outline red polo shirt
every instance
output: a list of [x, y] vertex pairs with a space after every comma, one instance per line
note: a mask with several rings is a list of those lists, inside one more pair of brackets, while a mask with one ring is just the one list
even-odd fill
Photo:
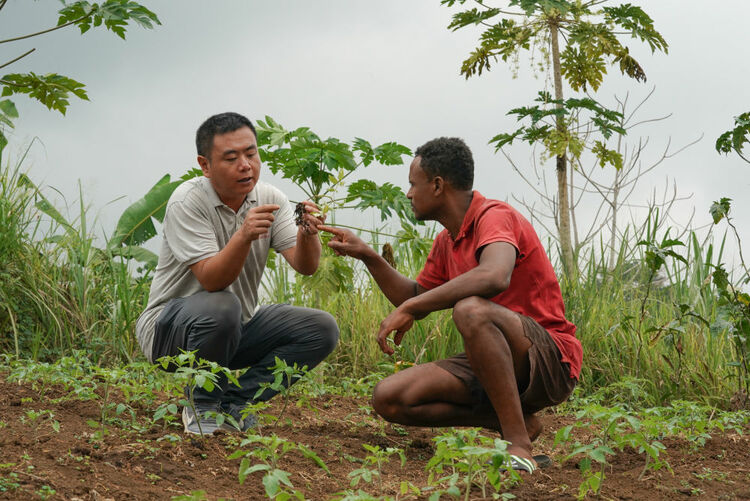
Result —
[[508, 242], [516, 248], [517, 256], [509, 287], [490, 300], [515, 312], [531, 317], [547, 330], [561, 352], [563, 362], [570, 364], [570, 377], [579, 378], [582, 361], [582, 346], [575, 336], [576, 326], [565, 319], [565, 311], [559, 283], [551, 263], [532, 225], [517, 211], [506, 203], [486, 198], [474, 190], [472, 201], [455, 241], [446, 228], [436, 237], [424, 268], [417, 278], [417, 282], [426, 289], [432, 289], [476, 267], [479, 263], [477, 259], [478, 251], [488, 244], [496, 242]]

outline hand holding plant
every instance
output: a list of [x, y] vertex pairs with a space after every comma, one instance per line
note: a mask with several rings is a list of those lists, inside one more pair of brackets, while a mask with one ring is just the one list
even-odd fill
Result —
[[314, 203], [308, 200], [306, 201], [297, 203], [295, 207], [295, 221], [298, 227], [299, 226], [302, 233], [309, 236], [313, 235], [317, 235], [320, 226], [325, 222], [326, 216], [326, 212], [325, 208], [322, 210]]

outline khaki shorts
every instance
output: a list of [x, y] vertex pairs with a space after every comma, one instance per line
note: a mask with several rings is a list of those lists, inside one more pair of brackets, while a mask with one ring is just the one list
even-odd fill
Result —
[[[528, 352], [530, 364], [530, 377], [528, 386], [524, 389], [519, 389], [523, 414], [532, 414], [544, 408], [556, 405], [566, 400], [570, 396], [578, 380], [571, 377], [569, 364], [561, 362], [561, 354], [548, 332], [532, 318], [520, 314], [525, 335], [532, 344]], [[473, 371], [465, 353], [461, 353], [450, 358], [436, 361], [434, 363], [452, 374], [462, 381], [471, 392], [474, 410], [478, 414], [495, 413], [490, 400]]]

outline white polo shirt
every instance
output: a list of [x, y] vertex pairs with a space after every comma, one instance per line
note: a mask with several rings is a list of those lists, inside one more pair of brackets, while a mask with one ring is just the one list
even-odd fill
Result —
[[251, 319], [258, 301], [258, 289], [270, 248], [279, 252], [295, 246], [297, 231], [292, 208], [286, 196], [278, 189], [268, 184], [259, 182], [236, 213], [222, 202], [207, 177], [198, 177], [186, 181], [177, 188], [168, 201], [163, 226], [163, 241], [146, 308], [136, 323], [136, 335], [141, 348], [147, 359], [151, 360], [155, 322], [168, 301], [174, 298], [189, 296], [204, 290], [188, 266], [217, 254], [225, 246], [233, 234], [240, 228], [249, 209], [266, 204], [276, 204], [280, 206], [268, 234], [252, 242], [250, 251], [238, 278], [225, 289], [235, 294], [241, 302], [243, 324]]

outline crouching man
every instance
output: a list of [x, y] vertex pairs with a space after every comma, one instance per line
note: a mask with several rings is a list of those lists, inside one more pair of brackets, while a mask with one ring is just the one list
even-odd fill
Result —
[[378, 254], [350, 231], [320, 225], [319, 229], [334, 234], [328, 245], [338, 254], [360, 259], [396, 309], [383, 320], [376, 338], [383, 353], [392, 354], [389, 337], [392, 333], [397, 346], [415, 321], [434, 311], [452, 308], [455, 325], [463, 340], [465, 352], [444, 360], [417, 365], [387, 377], [376, 385], [372, 399], [374, 410], [388, 421], [417, 426], [480, 426], [498, 430], [509, 443], [513, 469], [531, 472], [538, 468], [530, 445], [543, 428], [535, 412], [566, 400], [574, 388], [581, 369], [582, 348], [575, 336], [576, 327], [565, 318], [560, 286], [546, 252], [530, 223], [508, 204], [486, 198], [472, 189], [474, 164], [469, 148], [459, 138], [438, 138], [419, 147], [409, 169], [409, 197], [416, 219], [438, 221], [445, 229], [436, 237], [425, 266], [415, 281], [401, 275]]
[[[321, 250], [317, 228], [324, 220], [311, 215], [319, 210], [312, 202], [305, 202], [304, 224], [297, 227], [292, 209], [285, 195], [275, 187], [259, 181], [261, 167], [254, 125], [246, 118], [236, 113], [223, 113], [209, 118], [198, 128], [196, 136], [197, 160], [205, 176], [188, 180], [177, 188], [169, 200], [163, 225], [163, 241], [146, 308], [137, 321], [136, 334], [145, 356], [152, 362], [163, 356], [175, 356], [182, 350], [197, 350], [196, 357], [212, 361], [230, 369], [251, 368], [239, 377], [240, 387], [229, 385], [224, 377], [212, 392], [196, 389], [194, 396], [198, 415], [186, 407], [181, 415], [187, 433], [210, 433], [218, 428], [215, 416], [222, 412], [232, 415], [242, 431], [252, 428], [257, 421], [253, 415], [242, 416], [241, 410], [253, 400], [262, 383], [274, 381], [271, 371], [276, 356], [290, 365], [314, 367], [334, 349], [339, 334], [335, 319], [326, 312], [284, 304], [258, 305], [258, 289], [270, 248], [279, 252], [297, 272], [311, 276], [317, 269]], [[267, 388], [257, 400], [268, 400], [276, 393]], [[226, 422], [221, 427], [234, 428]]]

